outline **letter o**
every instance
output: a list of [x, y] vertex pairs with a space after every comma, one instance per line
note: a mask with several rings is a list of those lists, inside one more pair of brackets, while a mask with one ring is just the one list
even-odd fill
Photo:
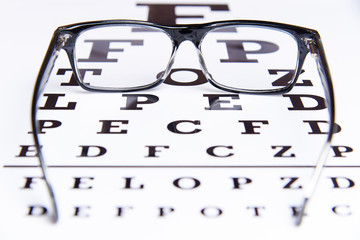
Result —
[[[183, 68], [178, 68], [176, 69], [172, 69], [170, 73], [165, 80], [164, 83], [171, 85], [178, 86], [194, 86], [203, 84], [208, 82], [202, 71], [197, 69]], [[176, 81], [176, 80], [172, 78], [174, 73], [178, 73], [179, 72], [187, 72], [194, 73], [197, 77], [196, 79], [192, 81], [184, 82]], [[157, 76], [158, 79], [163, 73], [164, 72], [160, 72]]]
[[206, 207], [201, 210], [201, 214], [207, 217], [217, 217], [221, 215], [222, 215], [222, 210], [218, 208], [214, 207]]
[[173, 185], [177, 187], [178, 188], [188, 190], [194, 189], [200, 186], [200, 181], [194, 178], [190, 177], [181, 177], [183, 178], [179, 178], [175, 180], [174, 179]]

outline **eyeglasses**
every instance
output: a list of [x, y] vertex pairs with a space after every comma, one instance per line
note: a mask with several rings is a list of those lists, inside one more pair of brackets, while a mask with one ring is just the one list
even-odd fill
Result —
[[[214, 22], [202, 24], [167, 26], [143, 21], [125, 20], [110, 20], [81, 23], [59, 27], [54, 33], [40, 70], [36, 83], [32, 103], [32, 122], [33, 134], [40, 165], [51, 199], [54, 211], [53, 220], [58, 221], [58, 213], [55, 195], [48, 177], [46, 164], [43, 155], [38, 135], [40, 127], [37, 120], [38, 101], [48, 80], [56, 59], [61, 49], [67, 53], [73, 72], [78, 84], [85, 90], [108, 92], [124, 92], [144, 90], [154, 87], [162, 83], [170, 73], [179, 45], [185, 41], [191, 41], [197, 49], [200, 66], [209, 83], [222, 90], [238, 93], [271, 94], [281, 94], [290, 91], [295, 85], [308, 52], [315, 58], [324, 90], [329, 116], [329, 128], [326, 142], [322, 149], [321, 154], [316, 164], [312, 178], [304, 194], [304, 202], [297, 216], [297, 224], [301, 223], [307, 202], [311, 197], [319, 179], [326, 160], [335, 125], [334, 121], [335, 115], [333, 90], [330, 73], [320, 36], [317, 31], [296, 26], [272, 22], [240, 20]], [[292, 70], [289, 80], [281, 84], [275, 84], [269, 73], [270, 68]], [[99, 69], [102, 78], [92, 78], [86, 77], [83, 69]], [[141, 71], [133, 71], [140, 67]]]

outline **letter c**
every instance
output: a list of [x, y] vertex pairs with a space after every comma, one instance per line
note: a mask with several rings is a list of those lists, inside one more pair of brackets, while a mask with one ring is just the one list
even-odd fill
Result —
[[201, 129], [195, 128], [194, 130], [188, 131], [184, 131], [179, 130], [178, 125], [182, 123], [189, 123], [195, 125], [200, 125], [200, 121], [198, 120], [190, 121], [192, 120], [177, 120], [179, 121], [174, 121], [170, 123], [167, 125], [167, 129], [172, 132], [178, 134], [193, 134], [197, 133], [201, 131]]

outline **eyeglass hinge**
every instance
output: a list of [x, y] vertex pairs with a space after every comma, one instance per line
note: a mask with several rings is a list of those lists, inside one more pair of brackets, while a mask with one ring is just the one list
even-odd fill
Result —
[[58, 51], [64, 46], [68, 39], [72, 37], [70, 34], [64, 34], [59, 36], [57, 41], [56, 50]]
[[312, 56], [317, 56], [318, 54], [318, 48], [317, 48], [315, 40], [311, 38], [303, 38], [303, 40], [305, 44]]

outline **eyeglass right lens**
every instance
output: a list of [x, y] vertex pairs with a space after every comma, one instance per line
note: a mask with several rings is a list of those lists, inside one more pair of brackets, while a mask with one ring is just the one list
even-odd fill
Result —
[[81, 82], [89, 88], [103, 90], [135, 90], [158, 82], [159, 73], [165, 70], [171, 57], [173, 47], [172, 42], [166, 33], [159, 29], [147, 26], [137, 25], [113, 25], [93, 28], [83, 32], [77, 38], [74, 51], [77, 70], [77, 74]]
[[[297, 42], [292, 35], [277, 29], [255, 26], [237, 25], [227, 27], [217, 28], [209, 32], [204, 38], [201, 44], [201, 50], [204, 60], [205, 66], [212, 80], [223, 87], [231, 88], [233, 90], [271, 91], [285, 88], [294, 81], [294, 74], [297, 67], [298, 59], [298, 47]], [[274, 81], [280, 77], [285, 76], [284, 81]]]

